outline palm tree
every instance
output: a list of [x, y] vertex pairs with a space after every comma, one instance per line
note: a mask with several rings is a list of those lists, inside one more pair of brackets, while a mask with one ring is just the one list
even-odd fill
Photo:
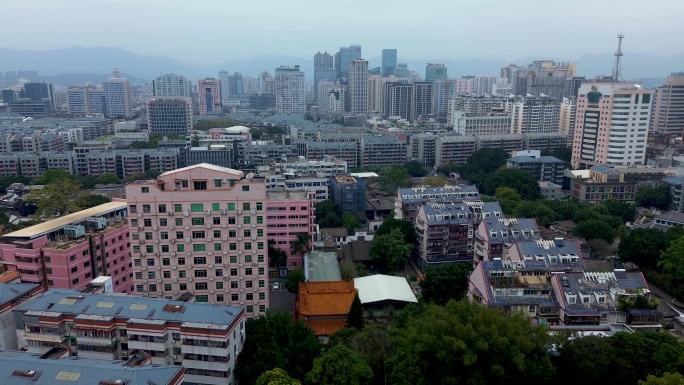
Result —
[[270, 261], [270, 267], [281, 267], [287, 265], [287, 253], [279, 248], [275, 247], [275, 241], [271, 239], [272, 240], [268, 240], [268, 254]]
[[310, 243], [310, 235], [307, 233], [298, 233], [297, 236], [297, 240], [293, 243], [293, 248], [295, 252], [301, 252], [302, 254], [311, 250]]

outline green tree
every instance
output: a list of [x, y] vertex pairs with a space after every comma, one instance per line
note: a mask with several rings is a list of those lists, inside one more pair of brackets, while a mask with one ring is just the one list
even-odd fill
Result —
[[385, 168], [381, 172], [380, 179], [383, 190], [387, 193], [391, 195], [395, 195], [397, 193], [397, 189], [401, 187], [405, 187], [408, 185], [409, 175], [408, 171], [401, 165], [397, 165], [395, 164]]
[[458, 171], [460, 166], [458, 164], [454, 163], [444, 163], [437, 168], [437, 173], [441, 174], [448, 177], [452, 172], [456, 172]]
[[301, 385], [301, 382], [297, 380], [292, 378], [283, 370], [279, 368], [276, 368], [265, 372], [258, 377], [256, 381], [256, 385]]
[[113, 201], [111, 199], [105, 196], [98, 194], [88, 194], [79, 202], [78, 206], [82, 209], [85, 209], [97, 206], [106, 203]]
[[656, 268], [662, 251], [668, 248], [671, 242], [684, 234], [684, 228], [674, 227], [667, 232], [664, 232], [657, 229], [641, 229], [643, 228], [632, 229], [626, 236], [621, 238], [617, 253], [623, 261], [634, 263], [643, 269], [652, 269]]
[[235, 371], [241, 384], [255, 384], [258, 378], [262, 373], [277, 368], [281, 368], [293, 378], [302, 381], [311, 369], [315, 358], [319, 357], [322, 346], [311, 329], [307, 328], [301, 321], [293, 322], [290, 313], [267, 313], [266, 315], [253, 319], [247, 320], [245, 330], [246, 338], [241, 353], [239, 354]]
[[584, 238], [587, 240], [596, 239], [602, 239], [611, 244], [616, 234], [609, 224], [598, 219], [589, 219], [582, 222], [578, 223], [573, 232], [574, 235]]
[[624, 380], [623, 384], [631, 384], [636, 385], [638, 380], [644, 379], [649, 375], [661, 375], [667, 372], [682, 372], [684, 368], [684, 345], [678, 342], [677, 338], [667, 333], [644, 331], [645, 332], [633, 333], [619, 332], [609, 337], [616, 356], [628, 362], [622, 373]]
[[585, 384], [622, 385], [629, 379], [624, 377], [629, 370], [627, 360], [619, 358], [609, 338], [594, 336], [568, 339], [560, 344], [559, 354], [553, 359], [557, 372], [556, 377], [553, 382], [562, 385]]
[[268, 254], [269, 262], [270, 266], [275, 267], [281, 267], [286, 266], [287, 262], [287, 253], [283, 250], [277, 247], [276, 246], [275, 240], [269, 238], [268, 243]]
[[421, 177], [426, 175], [427, 174], [427, 170], [423, 164], [422, 163], [422, 162], [416, 160], [412, 160], [404, 164], [404, 168], [407, 170], [408, 174], [412, 177]]
[[572, 152], [572, 148], [568, 147], [559, 147], [554, 149], [546, 150], [542, 150], [541, 153], [542, 156], [552, 156], [557, 158], [567, 163], [571, 162]]
[[610, 198], [601, 202], [599, 206], [603, 206], [607, 208], [609, 215], [622, 219], [623, 224], [627, 222], [633, 222], [636, 217], [636, 208], [632, 205], [627, 204], [620, 201], [614, 198]]
[[508, 215], [513, 215], [517, 207], [522, 200], [522, 198], [515, 189], [508, 187], [500, 187], [495, 190], [495, 195], [494, 193], [496, 199], [491, 201], [498, 201], [499, 204], [503, 212]]
[[662, 269], [664, 278], [668, 281], [670, 287], [678, 287], [678, 292], [674, 294], [682, 300], [682, 285], [684, 285], [684, 235], [670, 243], [666, 250], [663, 251], [657, 265]]
[[527, 201], [519, 203], [515, 210], [515, 217], [535, 218], [539, 226], [545, 226], [556, 220], [556, 213], [541, 201]]
[[[461, 177], [468, 180], [474, 184], [479, 185], [485, 182], [489, 175], [493, 173], [506, 164], [509, 154], [503, 150], [491, 148], [484, 148], [477, 151], [466, 159], [466, 163], [459, 168], [459, 172]], [[492, 191], [492, 195], [495, 189], [495, 187]]]
[[393, 229], [389, 234], [385, 235], [375, 236], [372, 242], [370, 250], [370, 255], [373, 260], [382, 264], [388, 271], [393, 272], [402, 269], [410, 257], [413, 245], [405, 242], [402, 232], [398, 229]]
[[441, 187], [446, 186], [451, 184], [448, 181], [445, 177], [441, 175], [436, 175], [438, 176], [431, 176], [424, 178], [422, 184], [426, 186], [437, 187]]
[[359, 221], [354, 214], [348, 213], [344, 213], [342, 217], [342, 221], [343, 227], [345, 227], [346, 228], [348, 233], [352, 235], [354, 234], [356, 229], [360, 227], [361, 225]]
[[554, 370], [547, 352], [551, 339], [547, 329], [532, 324], [527, 316], [518, 312], [503, 315], [500, 311], [466, 300], [448, 302], [445, 307], [432, 304], [423, 306], [422, 310], [403, 321], [404, 325], [392, 327], [391, 340], [396, 351], [386, 362], [387, 381], [394, 385], [463, 384], [511, 384], [531, 383], [552, 377]]
[[356, 275], [356, 271], [354, 267], [351, 263], [345, 262], [344, 262], [340, 264], [340, 270], [341, 278], [346, 281], [350, 281], [357, 276]]
[[200, 139], [198, 135], [196, 133], [191, 139], [191, 146], [194, 147], [199, 147], [200, 141]]
[[341, 218], [340, 216], [341, 210], [337, 204], [332, 200], [329, 199], [324, 201], [316, 203], [315, 207], [316, 209], [316, 223], [322, 228], [340, 227], [342, 224]]
[[415, 241], [415, 229], [412, 223], [403, 220], [395, 219], [393, 215], [386, 217], [376, 231], [375, 235], [377, 236], [390, 234], [394, 229], [399, 229], [403, 235], [404, 241], [409, 244], [413, 244]]
[[206, 131], [213, 128], [219, 128], [232, 127], [238, 125], [236, 122], [230, 119], [205, 119], [201, 120], [197, 120], [195, 123], [194, 128], [196, 130]]
[[307, 382], [311, 384], [330, 385], [369, 385], [373, 378], [373, 372], [367, 363], [355, 352], [344, 345], [339, 344], [334, 346], [324, 353], [322, 357], [318, 358], [314, 361], [313, 369], [306, 376]]
[[666, 211], [670, 203], [670, 187], [668, 184], [664, 184], [656, 188], [646, 186], [646, 187], [639, 188], [635, 198], [636, 204], [641, 207], [653, 207]]
[[658, 377], [652, 375], [648, 375], [645, 381], [639, 381], [639, 385], [684, 385], [684, 376], [680, 373], [664, 373], [662, 376]]
[[285, 286], [287, 290], [291, 293], [298, 294], [299, 289], [299, 285], [301, 282], [305, 282], [305, 274], [303, 269], [299, 268], [300, 269], [294, 269], [288, 272], [286, 281]]
[[86, 189], [94, 189], [97, 184], [100, 182], [98, 182], [98, 178], [97, 176], [89, 175], [82, 175], [74, 178], [76, 181]]
[[71, 180], [71, 176], [65, 171], [60, 169], [47, 169], [41, 177], [34, 179], [32, 184], [37, 185], [45, 185], [53, 183], [62, 180]]
[[80, 205], [84, 198], [86, 193], [81, 190], [80, 186], [69, 179], [58, 179], [41, 189], [35, 189], [25, 196], [24, 201], [36, 205], [38, 211], [33, 215], [37, 218], [43, 218], [50, 219], [54, 217], [63, 216], [78, 211], [82, 208]]
[[297, 239], [293, 245], [293, 249], [294, 251], [302, 254], [309, 252], [311, 250], [310, 239], [310, 235], [307, 233], [298, 233], [297, 235]]
[[529, 173], [515, 169], [501, 169], [488, 176], [485, 180], [483, 189], [484, 193], [490, 195], [494, 194], [497, 188], [502, 187], [510, 187], [517, 191], [523, 199], [530, 200], [540, 198], [538, 182]]
[[374, 374], [373, 384], [381, 385], [385, 383], [385, 373], [384, 366], [385, 362], [393, 350], [387, 326], [374, 324], [365, 326], [363, 329], [352, 335], [347, 340], [346, 345], [357, 353], [371, 368]]
[[468, 285], [468, 277], [472, 270], [472, 264], [468, 263], [447, 263], [435, 266], [431, 266], [426, 269], [425, 278], [419, 283], [422, 290], [422, 296], [426, 301], [435, 303], [442, 306], [452, 299], [459, 300], [465, 296]]
[[334, 346], [338, 344], [342, 344], [348, 346], [353, 336], [354, 336], [360, 332], [358, 329], [346, 327], [343, 327], [330, 337], [328, 342], [330, 347]]
[[350, 328], [354, 328], [358, 330], [362, 329], [364, 325], [363, 310], [361, 302], [357, 292], [354, 298], [347, 316], [346, 327]]
[[97, 177], [97, 184], [116, 184], [121, 183], [121, 179], [114, 173], [106, 173]]
[[12, 184], [17, 183], [21, 183], [27, 185], [30, 183], [30, 179], [24, 176], [20, 176], [16, 175], [18, 176], [8, 176], [0, 177], [0, 193], [5, 193], [7, 188]]

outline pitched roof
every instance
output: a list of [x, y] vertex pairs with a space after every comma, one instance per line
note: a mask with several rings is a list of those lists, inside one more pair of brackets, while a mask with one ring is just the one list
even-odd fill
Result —
[[322, 236], [325, 238], [326, 237], [347, 237], [348, 233], [347, 229], [343, 227], [337, 227], [333, 228], [327, 228], [321, 229]]
[[179, 172], [188, 171], [190, 170], [202, 168], [210, 170], [232, 174], [236, 176], [240, 177], [244, 176], [244, 172], [240, 171], [207, 163], [202, 163], [193, 165], [178, 169], [165, 172], [159, 175], [162, 176], [172, 175]]
[[26, 283], [7, 283], [3, 284], [0, 284], [0, 305], [4, 304], [30, 292], [39, 286], [38, 284]]
[[370, 252], [371, 242], [367, 241], [353, 241], [348, 244], [341, 245], [341, 249], [345, 259], [349, 258], [353, 261], [371, 261]]
[[346, 327], [346, 317], [340, 319], [316, 319], [310, 320], [306, 322], [307, 326], [313, 330], [316, 336], [326, 335], [330, 335], [334, 334], [342, 328]]
[[321, 282], [310, 282], [300, 283], [299, 288], [299, 312], [300, 316], [347, 315], [357, 291], [354, 287], [354, 283], [345, 281], [323, 281]]
[[354, 284], [357, 288], [359, 292], [359, 297], [362, 304], [391, 300], [396, 301], [418, 303], [417, 299], [410, 286], [404, 277], [391, 276], [378, 274], [354, 279]]

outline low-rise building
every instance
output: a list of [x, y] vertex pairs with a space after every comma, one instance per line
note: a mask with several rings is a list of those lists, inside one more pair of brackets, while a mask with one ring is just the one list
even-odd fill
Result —
[[366, 202], [366, 195], [365, 197], [366, 186], [363, 179], [347, 175], [338, 175], [330, 178], [330, 197], [340, 208], [342, 213], [365, 214]]
[[403, 277], [376, 274], [364, 277], [354, 278], [354, 286], [358, 291], [359, 298], [362, 305], [365, 309], [385, 309], [389, 307], [396, 309], [400, 309], [410, 303], [417, 303], [418, 301], [407, 280]]
[[621, 169], [610, 166], [602, 165], [595, 165], [589, 170], [588, 177], [574, 177], [571, 181], [571, 196], [581, 202], [588, 203], [598, 203], [607, 199], [613, 198], [625, 203], [632, 203], [635, 201], [636, 189], [636, 184], [632, 182], [626, 182], [624, 174]]
[[470, 201], [477, 201], [481, 200], [480, 195], [475, 185], [460, 185], [454, 186], [433, 187], [423, 186], [408, 188], [399, 188], [395, 202], [395, 218], [413, 223], [421, 206], [429, 202], [434, 203], [444, 203]]
[[532, 240], [540, 240], [539, 229], [535, 218], [505, 218], [502, 213], [494, 213], [494, 215], [483, 218], [478, 227], [475, 236], [475, 253], [474, 263], [477, 264], [483, 261], [489, 261], [495, 258], [500, 258], [509, 251], [508, 250], [515, 241]]
[[565, 163], [561, 160], [552, 156], [541, 156], [539, 150], [530, 155], [515, 156], [507, 160], [506, 168], [515, 169], [523, 171], [533, 176], [539, 182], [550, 182], [559, 185], [563, 183], [563, 174], [565, 167]]
[[234, 370], [237, 357], [243, 347], [245, 336], [245, 307], [233, 307], [138, 297], [107, 294], [90, 294], [67, 290], [50, 290], [14, 309], [15, 327], [19, 346], [31, 353], [46, 353], [56, 346], [63, 345], [83, 359], [92, 358], [104, 360], [127, 360], [138, 351], [145, 351], [153, 365], [175, 365], [185, 367], [185, 381], [193, 383], [218, 384], [234, 383]]
[[392, 136], [365, 136], [361, 139], [360, 146], [360, 167], [364, 168], [373, 167], [379, 167], [405, 163], [407, 159], [407, 148], [405, 143], [401, 141], [396, 137]]
[[128, 211], [126, 202], [110, 202], [3, 235], [0, 239], [0, 254], [5, 265], [9, 270], [20, 273], [23, 282], [40, 284], [48, 288], [70, 289], [83, 290], [96, 276], [108, 276], [112, 278], [114, 291], [120, 293], [131, 293], [133, 288], [133, 277], [130, 267], [131, 263], [129, 229], [126, 219]]
[[18, 306], [28, 300], [33, 296], [43, 291], [43, 286], [31, 283], [20, 283], [0, 283], [0, 350], [19, 350], [17, 338], [14, 326], [14, 322], [13, 310]]
[[347, 317], [352, 303], [358, 291], [354, 286], [354, 282], [342, 281], [321, 281], [317, 282], [304, 282], [299, 284], [299, 294], [295, 304], [295, 319], [303, 321], [306, 326], [312, 329], [315, 335], [326, 345], [328, 341], [328, 338], [346, 325]]
[[543, 198], [549, 200], [559, 200], [565, 197], [568, 194], [563, 193], [562, 186], [551, 182], [542, 181], [544, 182], [538, 182], [540, 193]]
[[326, 157], [321, 160], [308, 160], [302, 156], [294, 160], [283, 162], [276, 162], [273, 167], [281, 170], [286, 176], [301, 177], [329, 178], [335, 175], [343, 174], [347, 174], [347, 161], [340, 159], [336, 159], [333, 157]]
[[63, 383], [67, 383], [71, 385], [120, 385], [151, 384], [180, 385], [191, 377], [184, 375], [184, 368], [176, 366], [165, 366], [151, 365], [137, 366], [127, 362], [115, 361], [117, 362], [76, 357], [71, 358], [51, 359], [51, 356], [14, 351], [0, 351], [0, 359], [3, 363], [0, 367], [0, 376], [3, 380], [3, 385], [53, 385]]

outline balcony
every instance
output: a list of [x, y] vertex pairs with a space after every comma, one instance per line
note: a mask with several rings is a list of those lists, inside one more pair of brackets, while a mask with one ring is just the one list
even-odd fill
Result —
[[153, 351], [160, 352], [166, 351], [171, 346], [171, 342], [169, 341], [168, 337], [162, 337], [142, 335], [129, 335], [128, 343], [129, 349], [138, 349], [153, 352]]

